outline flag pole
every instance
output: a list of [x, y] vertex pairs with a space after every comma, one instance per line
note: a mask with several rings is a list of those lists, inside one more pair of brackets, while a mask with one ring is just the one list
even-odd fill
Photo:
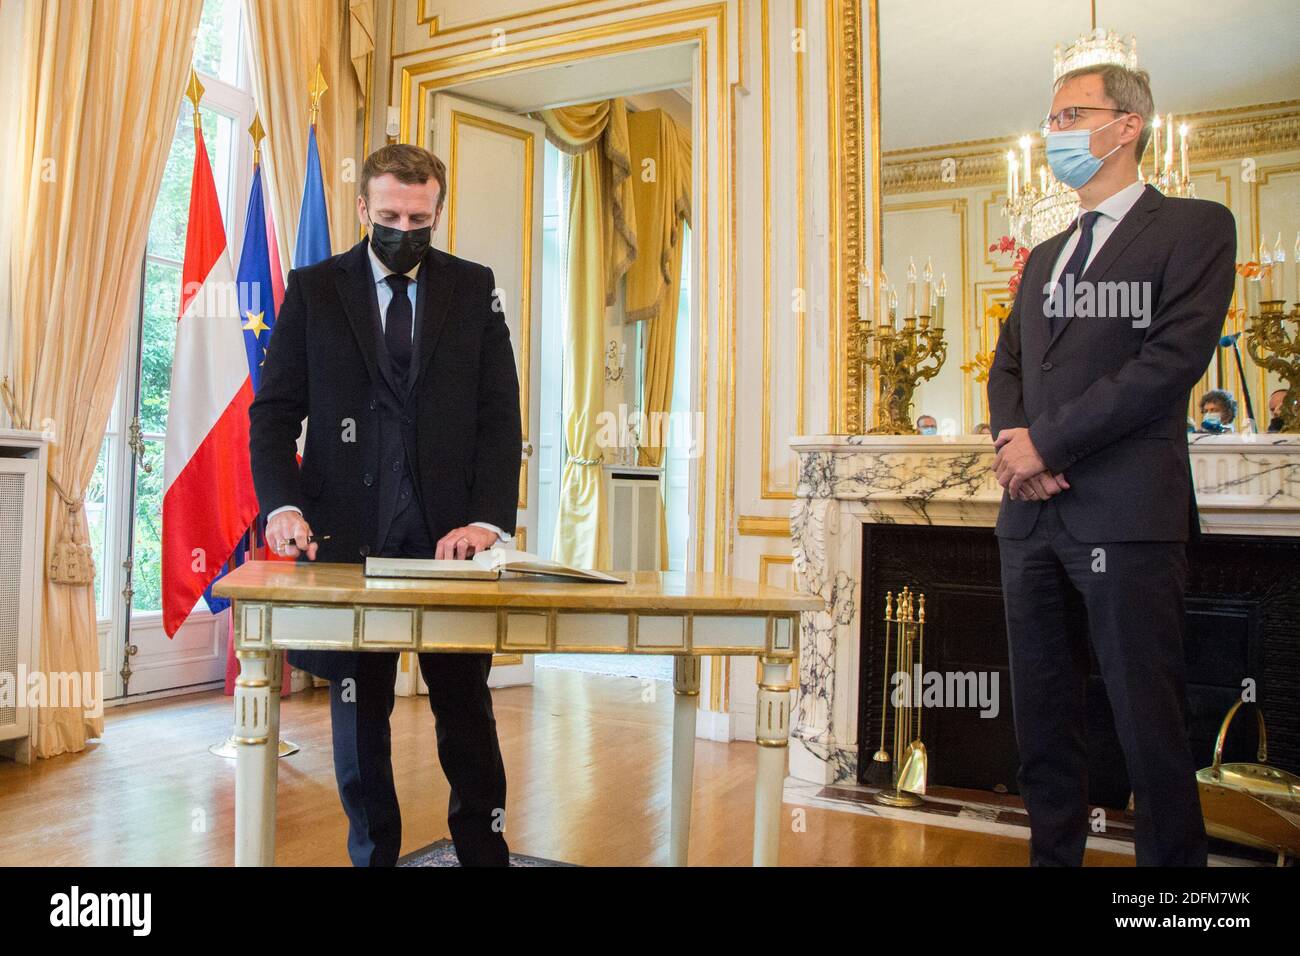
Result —
[[[247, 129], [253, 144], [253, 165], [255, 170], [259, 167], [261, 158], [260, 149], [261, 142], [265, 137], [265, 131], [260, 120], [260, 115], [255, 112], [253, 121]], [[245, 547], [249, 560], [255, 559], [257, 552], [257, 541], [262, 522], [260, 513], [245, 533]], [[209, 752], [217, 756], [235, 759], [238, 751], [232, 734], [224, 742], [209, 746]], [[278, 740], [278, 757], [283, 758], [298, 752], [301, 748], [295, 743], [280, 736]], [[201, 97], [202, 88], [192, 70], [191, 86], [197, 85]], [[230, 622], [233, 635], [233, 604]], [[195, 120], [198, 125], [197, 100]]]
[[320, 101], [324, 94], [329, 88], [325, 81], [322, 68], [319, 61], [317, 61], [314, 71], [309, 80], [308, 91], [310, 99], [309, 118], [309, 126], [315, 126], [320, 112]]

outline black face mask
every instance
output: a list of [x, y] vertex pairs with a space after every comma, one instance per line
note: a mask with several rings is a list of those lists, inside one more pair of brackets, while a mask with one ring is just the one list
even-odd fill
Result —
[[378, 259], [387, 267], [397, 273], [403, 274], [410, 271], [422, 259], [430, 245], [432, 225], [409, 230], [400, 230], [372, 222], [371, 227], [370, 245]]

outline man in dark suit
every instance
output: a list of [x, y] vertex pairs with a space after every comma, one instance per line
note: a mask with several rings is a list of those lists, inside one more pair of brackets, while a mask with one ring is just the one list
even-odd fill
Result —
[[[519, 384], [508, 329], [496, 298], [492, 270], [431, 248], [428, 241], [441, 213], [446, 185], [445, 165], [425, 149], [398, 143], [377, 150], [363, 165], [357, 214], [370, 234], [346, 253], [289, 273], [285, 299], [268, 348], [260, 387], [250, 410], [252, 471], [272, 550], [313, 560], [358, 563], [374, 556], [464, 558], [514, 535], [521, 440]], [[290, 664], [330, 680], [334, 763], [340, 796], [350, 822], [348, 851], [354, 865], [393, 865], [400, 852], [401, 825], [391, 766], [390, 717], [398, 654], [291, 651]], [[435, 719], [439, 758], [451, 789], [449, 825], [458, 857], [464, 865], [507, 865], [509, 855], [503, 834], [506, 781], [488, 686], [491, 654], [425, 653], [418, 656]], [[301, 469], [296, 461], [296, 442], [304, 415], [308, 420]], [[326, 540], [310, 541], [314, 529]]]
[[1184, 600], [1187, 572], [1185, 541], [1198, 530], [1186, 437], [1189, 394], [1214, 354], [1232, 294], [1236, 243], [1233, 215], [1218, 203], [1167, 197], [1138, 181], [1139, 162], [1150, 134], [1153, 105], [1146, 73], [1105, 64], [1067, 73], [1058, 82], [1046, 126], [1048, 160], [1057, 178], [1078, 191], [1082, 212], [1069, 229], [1032, 249], [1010, 317], [1002, 328], [988, 384], [997, 478], [1005, 489], [996, 527], [1000, 545], [1021, 792], [1031, 823], [1031, 864], [1080, 865], [1089, 828], [1085, 742], [1085, 694], [1089, 660], [1086, 646], [1071, 640], [1065, 593], [1073, 587], [1086, 609], [1087, 629], [1108, 695], [1134, 795], [1137, 864], [1205, 865], [1206, 840], [1185, 721]]

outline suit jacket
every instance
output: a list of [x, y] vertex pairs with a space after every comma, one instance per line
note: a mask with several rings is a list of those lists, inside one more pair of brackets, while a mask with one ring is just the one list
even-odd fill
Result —
[[[1166, 197], [1149, 184], [1078, 278], [1083, 283], [1135, 283], [1150, 293], [1146, 317], [1062, 317], [1053, 336], [1045, 310], [1052, 269], [1069, 235], [1068, 230], [1036, 246], [1028, 258], [1011, 313], [1002, 328], [988, 382], [991, 429], [995, 437], [1004, 428], [1024, 427], [1047, 467], [1055, 473], [1064, 473], [1071, 486], [1057, 496], [1062, 523], [1076, 539], [1087, 542], [1138, 541], [1184, 541], [1199, 530], [1185, 433], [1190, 389], [1202, 377], [1216, 349], [1235, 283], [1236, 229], [1231, 211], [1216, 202]], [[995, 531], [1000, 537], [1023, 538], [1032, 531], [1043, 502], [1014, 500], [1004, 491]]]
[[[269, 343], [259, 389], [250, 408], [250, 453], [255, 489], [264, 515], [283, 505], [297, 505], [315, 534], [331, 536], [318, 545], [318, 562], [360, 563], [381, 547], [380, 515], [392, 506], [380, 500], [381, 468], [391, 466], [384, 446], [399, 433], [432, 541], [474, 520], [495, 524], [508, 534], [515, 529], [522, 434], [518, 377], [506, 319], [494, 299], [495, 280], [490, 268], [430, 248], [418, 273], [413, 351], [408, 380], [399, 383], [387, 360], [367, 245], [364, 239], [347, 252], [289, 273], [284, 301]], [[336, 652], [290, 652], [289, 663], [334, 681], [355, 671], [354, 654]], [[301, 468], [295, 456], [302, 418], [308, 419]], [[401, 428], [385, 432], [381, 415], [398, 414]]]

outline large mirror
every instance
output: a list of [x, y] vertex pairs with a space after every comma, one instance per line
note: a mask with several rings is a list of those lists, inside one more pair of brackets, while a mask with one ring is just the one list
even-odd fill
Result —
[[[1280, 247], [1285, 264], [1274, 272], [1273, 296], [1295, 307], [1300, 270], [1300, 59], [1294, 51], [1300, 16], [1293, 0], [1233, 0], [1212, 5], [1154, 0], [1138, 4], [1106, 0], [1006, 0], [997, 4], [975, 4], [962, 0], [880, 0], [882, 266], [903, 300], [909, 262], [946, 280], [947, 360], [938, 375], [917, 387], [912, 419], [933, 415], [940, 432], [973, 434], [988, 418], [984, 373], [995, 346], [1001, 317], [1010, 300], [1016, 246], [1060, 230], [1041, 202], [1032, 222], [1012, 223], [1006, 213], [1009, 185], [1023, 200], [1025, 185], [1052, 190], [1038, 129], [1051, 101], [1055, 59], [1086, 35], [1099, 39], [1113, 31], [1118, 49], [1101, 55], [1132, 55], [1151, 76], [1156, 109], [1161, 116], [1159, 168], [1152, 142], [1141, 166], [1148, 182], [1169, 164], [1168, 190], [1175, 190], [1184, 168], [1195, 196], [1223, 203], [1235, 214], [1238, 232], [1238, 264], [1261, 260], [1261, 244], [1271, 259]], [[1222, 388], [1237, 407], [1227, 427], [1243, 430], [1247, 388], [1260, 432], [1269, 424], [1268, 400], [1284, 382], [1254, 362], [1241, 340], [1241, 372], [1232, 348], [1220, 348], [1193, 392], [1188, 419], [1199, 425], [1202, 398]], [[1224, 332], [1241, 331], [1245, 315], [1233, 311]], [[1239, 278], [1232, 309], [1245, 308], [1245, 288]]]

